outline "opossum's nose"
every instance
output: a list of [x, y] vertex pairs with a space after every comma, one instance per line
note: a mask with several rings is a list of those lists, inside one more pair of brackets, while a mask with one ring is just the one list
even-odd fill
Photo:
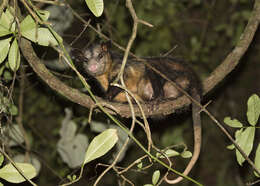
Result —
[[95, 73], [98, 71], [98, 64], [95, 62], [93, 62], [89, 61], [89, 63], [88, 68], [90, 72]]

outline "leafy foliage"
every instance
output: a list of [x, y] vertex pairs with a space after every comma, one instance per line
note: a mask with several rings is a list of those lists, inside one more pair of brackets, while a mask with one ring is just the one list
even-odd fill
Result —
[[[0, 20], [0, 36], [6, 36], [0, 40], [0, 63], [2, 63], [8, 55], [8, 66], [12, 71], [16, 71], [19, 69], [20, 63], [21, 58], [19, 49], [17, 39], [18, 32], [17, 25], [14, 18], [14, 11], [12, 7], [11, 7], [2, 13]], [[37, 25], [34, 19], [29, 14], [20, 24], [19, 30], [22, 36], [38, 44], [43, 46], [47, 46], [51, 45], [55, 46], [59, 45], [57, 41], [62, 42], [62, 38], [54, 31], [44, 27]], [[41, 19], [45, 21], [48, 19], [49, 15], [48, 11], [39, 11], [38, 14]], [[5, 70], [2, 66], [1, 71]]]
[[[251, 152], [253, 148], [255, 136], [255, 130], [256, 130], [255, 126], [259, 118], [260, 107], [260, 101], [259, 97], [255, 94], [253, 94], [248, 100], [247, 118], [251, 126], [247, 127], [244, 127], [242, 123], [241, 123], [236, 119], [230, 119], [230, 117], [226, 117], [224, 120], [225, 123], [231, 127], [236, 128], [240, 128], [236, 130], [235, 135], [236, 142], [241, 148], [245, 153], [248, 157]], [[237, 161], [241, 167], [245, 160], [239, 151], [236, 148], [236, 153]], [[255, 161], [256, 166], [260, 158], [258, 155], [255, 160]], [[234, 145], [228, 147], [228, 149], [234, 149]]]
[[11, 99], [9, 99], [0, 92], [0, 108], [1, 112], [12, 115], [16, 115], [18, 114], [18, 110], [16, 106], [9, 100]]

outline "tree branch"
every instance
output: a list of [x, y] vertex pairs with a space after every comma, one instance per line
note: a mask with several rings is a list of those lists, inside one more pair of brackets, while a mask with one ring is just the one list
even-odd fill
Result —
[[[259, 24], [260, 16], [260, 0], [256, 0], [252, 14], [244, 31], [236, 47], [230, 53], [226, 58], [211, 74], [203, 83], [203, 89], [205, 94], [211, 90], [221, 81], [238, 65], [239, 61], [244, 54], [247, 50], [249, 46], [253, 39], [255, 33]], [[73, 102], [74, 102], [88, 108], [92, 107], [94, 103], [91, 98], [87, 95], [74, 88], [70, 87], [62, 82], [53, 75], [49, 71], [43, 64], [34, 52], [30, 42], [25, 39], [21, 39], [21, 50], [24, 56], [35, 72], [40, 76], [42, 80], [46, 83], [53, 89]], [[185, 95], [175, 100], [165, 100], [160, 103], [156, 102], [143, 103], [142, 106], [144, 112], [147, 117], [157, 115], [165, 115], [173, 113], [177, 110], [184, 107], [188, 106], [191, 102]], [[131, 111], [128, 105], [126, 104], [111, 102], [97, 97], [97, 99], [105, 104], [109, 104], [113, 107], [117, 108], [118, 114], [124, 117], [131, 117]], [[137, 105], [134, 105], [135, 112], [136, 116], [141, 116], [141, 113]], [[116, 113], [108, 109], [109, 113], [114, 114]]]

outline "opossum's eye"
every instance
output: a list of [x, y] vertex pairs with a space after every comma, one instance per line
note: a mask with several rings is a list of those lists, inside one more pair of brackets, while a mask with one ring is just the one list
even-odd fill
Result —
[[85, 62], [88, 62], [89, 59], [86, 57], [85, 56], [83, 61]]
[[98, 55], [98, 59], [102, 59], [104, 55], [104, 53], [102, 52]]

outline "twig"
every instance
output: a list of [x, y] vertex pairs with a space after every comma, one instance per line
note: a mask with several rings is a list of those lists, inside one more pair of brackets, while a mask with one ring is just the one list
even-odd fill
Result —
[[[122, 179], [131, 185], [134, 186], [134, 184], [128, 179], [123, 175], [119, 175]], [[113, 167], [113, 168], [118, 174], [118, 171], [116, 167]], [[124, 183], [123, 185], [125, 185]]]
[[[114, 167], [118, 160], [120, 156], [126, 147], [129, 141], [129, 137], [128, 136], [124, 143], [121, 149], [118, 153], [111, 165], [101, 173], [101, 174], [97, 179], [94, 184], [94, 186], [96, 186], [101, 179], [110, 169]], [[135, 125], [135, 118], [136, 120], [135, 116], [131, 100], [130, 99], [127, 92], [125, 92], [127, 99], [131, 108], [132, 114], [133, 114], [132, 117], [132, 122], [131, 127], [129, 131], [131, 133], [133, 132]]]
[[123, 171], [118, 172], [118, 174], [124, 174], [122, 173], [126, 172], [134, 166], [140, 162], [142, 162], [140, 161], [148, 157], [149, 156], [145, 155], [137, 159], [133, 162], [127, 167], [122, 170]]
[[126, 0], [126, 7], [128, 8], [134, 22], [133, 24], [132, 33], [127, 45], [123, 58], [120, 71], [118, 74], [117, 78], [116, 78], [115, 82], [118, 82], [119, 80], [123, 75], [124, 69], [127, 61], [128, 55], [130, 51], [132, 45], [135, 39], [137, 34], [138, 22], [138, 18], [133, 7], [131, 0]]
[[20, 69], [21, 77], [20, 82], [20, 86], [19, 91], [20, 89], [19, 98], [19, 114], [17, 118], [17, 122], [22, 133], [25, 141], [25, 150], [26, 148], [25, 159], [26, 161], [29, 160], [30, 142], [30, 141], [26, 132], [26, 131], [23, 126], [23, 104], [24, 98], [25, 80], [25, 70], [23, 64]]
[[[123, 80], [120, 81], [123, 82], [123, 86], [120, 86], [122, 85], [112, 83], [112, 85], [118, 87], [122, 89], [127, 93], [131, 95], [131, 96], [134, 100], [138, 106], [138, 109], [139, 107], [141, 114], [142, 112], [142, 116], [144, 123], [144, 129], [147, 136], [148, 142], [148, 151], [150, 151], [152, 145], [153, 145], [151, 136], [151, 132], [150, 129], [149, 124], [146, 117], [144, 113], [141, 105], [139, 101], [137, 100], [132, 92], [128, 90], [127, 89], [124, 84]], [[134, 113], [135, 112], [132, 112], [132, 117]], [[143, 126], [142, 124], [141, 126]]]
[[78, 33], [78, 35], [70, 44], [71, 47], [82, 35], [84, 33], [86, 29], [89, 25], [91, 21], [91, 20], [90, 18], [86, 24], [85, 24], [83, 29], [80, 33], [79, 35]]
[[[44, 22], [40, 19], [38, 17], [34, 11], [37, 9], [34, 7], [33, 10], [32, 10], [27, 2], [24, 1], [26, 0], [20, 0], [23, 4], [25, 7], [29, 12], [36, 22], [37, 23], [44, 24]], [[38, 38], [37, 36], [36, 38]], [[37, 32], [36, 33], [37, 35]]]

